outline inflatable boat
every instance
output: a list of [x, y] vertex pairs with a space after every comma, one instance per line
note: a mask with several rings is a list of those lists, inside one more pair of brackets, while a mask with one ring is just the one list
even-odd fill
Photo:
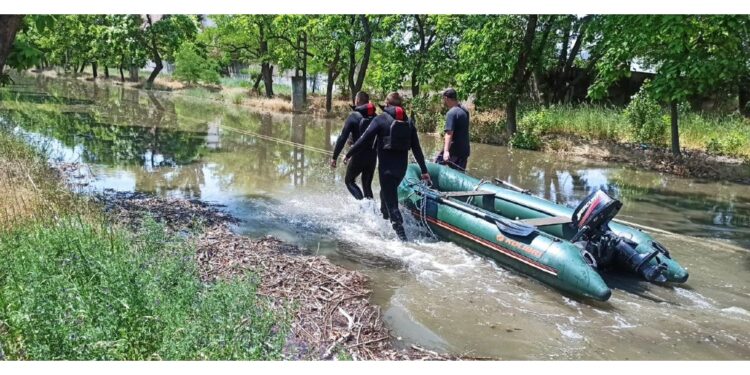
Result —
[[399, 201], [436, 236], [494, 259], [498, 263], [573, 295], [607, 301], [612, 292], [599, 273], [611, 269], [623, 270], [653, 283], [684, 283], [688, 277], [687, 271], [673, 260], [667, 249], [646, 233], [633, 227], [612, 221], [623, 204], [600, 190], [594, 191], [574, 209], [533, 196], [529, 192], [499, 180], [489, 181], [478, 179], [443, 165], [428, 163], [428, 171], [432, 180], [431, 187], [420, 180], [421, 171], [416, 164], [410, 164], [405, 177], [399, 187]]

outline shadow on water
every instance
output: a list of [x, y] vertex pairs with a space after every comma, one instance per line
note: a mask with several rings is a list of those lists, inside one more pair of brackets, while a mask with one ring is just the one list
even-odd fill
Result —
[[673, 286], [667, 284], [661, 285], [650, 283], [642, 280], [636, 276], [620, 271], [611, 270], [602, 273], [602, 277], [606, 284], [613, 290], [619, 290], [656, 303], [664, 303], [672, 305], [679, 305], [677, 304], [654, 295], [652, 291], [653, 288], [660, 288], [673, 289]]
[[402, 269], [405, 267], [404, 262], [392, 257], [387, 257], [372, 253], [362, 252], [359, 248], [360, 245], [356, 243], [344, 240], [338, 240], [336, 243], [337, 256], [338, 255], [352, 262], [360, 263], [365, 266], [373, 268]]

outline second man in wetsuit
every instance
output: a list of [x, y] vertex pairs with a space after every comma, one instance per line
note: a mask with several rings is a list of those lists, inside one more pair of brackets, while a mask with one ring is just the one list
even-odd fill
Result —
[[[377, 152], [371, 147], [366, 147], [348, 163], [345, 178], [345, 184], [350, 193], [357, 199], [360, 200], [364, 198], [373, 199], [373, 194], [371, 186], [377, 161]], [[353, 109], [353, 111], [347, 118], [341, 133], [338, 138], [336, 143], [330, 165], [335, 168], [337, 164], [337, 159], [350, 135], [353, 143], [358, 140], [368, 127], [370, 123], [375, 116], [375, 106], [369, 102], [369, 95], [361, 91], [356, 94], [355, 101], [356, 105]], [[361, 174], [362, 176], [362, 191], [357, 185], [355, 179]]]
[[422, 172], [422, 179], [431, 183], [418, 137], [416, 128], [407, 117], [404, 110], [401, 106], [401, 96], [396, 92], [391, 92], [386, 99], [386, 106], [383, 113], [375, 117], [365, 132], [346, 154], [345, 162], [369, 148], [376, 141], [380, 187], [381, 211], [385, 219], [389, 219], [399, 238], [404, 241], [407, 239], [403, 225], [403, 218], [399, 211], [398, 198], [398, 187], [405, 175], [408, 164], [408, 151], [411, 150]]

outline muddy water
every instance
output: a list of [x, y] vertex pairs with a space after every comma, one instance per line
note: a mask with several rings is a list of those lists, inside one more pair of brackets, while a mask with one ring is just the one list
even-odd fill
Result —
[[[56, 159], [85, 162], [92, 168], [78, 176], [83, 189], [113, 189], [194, 198], [222, 204], [245, 221], [236, 229], [251, 236], [273, 235], [306, 247], [310, 253], [323, 255], [348, 268], [360, 270], [372, 278], [373, 301], [382, 307], [387, 321], [404, 346], [413, 343], [440, 350], [509, 359], [750, 359], [750, 229], [750, 186], [686, 179], [633, 170], [624, 165], [607, 164], [477, 144], [473, 145], [469, 173], [484, 178], [501, 177], [555, 202], [574, 206], [590, 191], [599, 186], [625, 202], [619, 218], [658, 229], [653, 233], [692, 274], [686, 285], [666, 287], [652, 285], [617, 275], [606, 275], [606, 282], [615, 289], [609, 302], [599, 303], [572, 298], [537, 282], [500, 267], [453, 244], [432, 239], [410, 219], [406, 229], [413, 241], [399, 244], [372, 204], [354, 201], [343, 186], [343, 168], [333, 171], [326, 165], [341, 123], [302, 116], [261, 114], [168, 94], [155, 94], [78, 82], [19, 79], [19, 85], [0, 91], [0, 124], [48, 150]], [[423, 134], [422, 141], [427, 154], [434, 155], [439, 140]]]

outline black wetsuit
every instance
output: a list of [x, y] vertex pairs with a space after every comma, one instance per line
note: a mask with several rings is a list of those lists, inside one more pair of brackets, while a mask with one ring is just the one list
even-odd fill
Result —
[[[381, 211], [384, 217], [390, 220], [395, 231], [402, 240], [406, 240], [405, 232], [402, 225], [403, 221], [398, 205], [398, 187], [405, 175], [408, 164], [408, 150], [399, 151], [384, 149], [386, 137], [390, 135], [390, 127], [396, 115], [396, 107], [390, 105], [384, 109], [385, 113], [375, 117], [366, 131], [349, 150], [346, 155], [348, 157], [357, 154], [370, 146], [375, 139], [377, 139], [376, 147], [378, 158], [378, 168], [380, 185]], [[416, 128], [410, 124], [411, 137], [410, 148], [423, 173], [427, 173], [424, 157], [419, 141]], [[404, 115], [403, 120], [408, 122], [408, 118]]]
[[[357, 199], [360, 200], [364, 198], [373, 199], [373, 193], [371, 187], [377, 160], [377, 152], [371, 147], [367, 147], [362, 151], [351, 159], [348, 164], [345, 177], [345, 184], [350, 193]], [[375, 115], [375, 109], [373, 105], [368, 103], [367, 105], [358, 106], [348, 117], [345, 122], [342, 131], [337, 140], [332, 158], [336, 160], [341, 152], [345, 144], [351, 135], [352, 143], [356, 142], [364, 132], [372, 119]], [[362, 176], [362, 191], [357, 185], [355, 179], [361, 174]]]

